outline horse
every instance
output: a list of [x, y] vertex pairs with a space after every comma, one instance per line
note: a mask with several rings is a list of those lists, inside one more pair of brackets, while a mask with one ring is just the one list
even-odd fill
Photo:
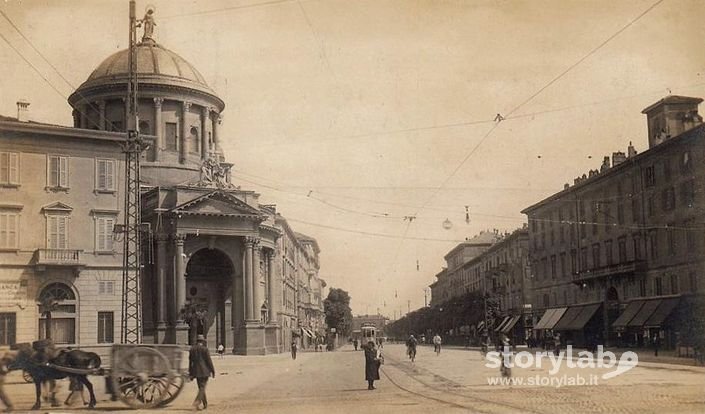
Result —
[[17, 351], [14, 362], [10, 365], [10, 369], [22, 369], [30, 373], [35, 385], [36, 395], [36, 401], [31, 410], [37, 410], [41, 408], [41, 389], [42, 383], [48, 382], [69, 377], [73, 377], [85, 386], [88, 390], [90, 395], [89, 408], [94, 408], [97, 403], [92, 384], [88, 379], [86, 374], [80, 374], [70, 373], [53, 367], [49, 365], [78, 369], [86, 369], [90, 370], [100, 368], [101, 360], [97, 354], [80, 350], [62, 350], [56, 351], [50, 341], [44, 340], [36, 341], [30, 345], [29, 343], [17, 344], [13, 346]]

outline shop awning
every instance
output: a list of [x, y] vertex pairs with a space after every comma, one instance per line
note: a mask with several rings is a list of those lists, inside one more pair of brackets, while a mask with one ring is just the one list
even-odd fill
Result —
[[551, 317], [554, 313], [556, 309], [547, 309], [541, 318], [534, 327], [534, 329], [545, 329], [546, 324]]
[[636, 300], [629, 303], [626, 308], [613, 323], [612, 327], [616, 329], [624, 329], [629, 323], [636, 315], [643, 306], [646, 301], [644, 300]]
[[494, 330], [496, 332], [500, 332], [503, 327], [511, 318], [510, 316], [505, 316], [501, 322], [501, 323], [496, 326]]
[[662, 301], [659, 299], [647, 300], [642, 307], [636, 315], [627, 325], [627, 327], [642, 327], [645, 323], [654, 313]]
[[555, 323], [554, 330], [567, 330], [567, 328], [572, 322], [580, 313], [582, 309], [582, 306], [570, 306], [567, 310], [559, 320]]
[[302, 332], [307, 336], [309, 337], [313, 337], [313, 335], [311, 331], [305, 328], [301, 328]]
[[660, 304], [656, 310], [646, 322], [645, 321], [644, 327], [651, 328], [661, 327], [663, 323], [674, 310], [677, 306], [679, 302], [679, 298], [668, 298], [662, 300]]
[[477, 331], [482, 331], [484, 327], [485, 324], [484, 321], [480, 321], [477, 326]]
[[552, 329], [561, 318], [568, 309], [564, 307], [562, 308], [554, 308], [546, 310], [546, 311], [541, 319], [533, 329]]
[[506, 334], [510, 332], [521, 318], [521, 316], [520, 315], [516, 315], [511, 318], [504, 326], [501, 331], [501, 332]]
[[565, 330], [582, 330], [585, 326], [593, 317], [601, 306], [600, 302], [599, 303], [586, 305], [580, 307], [580, 312], [565, 328]]

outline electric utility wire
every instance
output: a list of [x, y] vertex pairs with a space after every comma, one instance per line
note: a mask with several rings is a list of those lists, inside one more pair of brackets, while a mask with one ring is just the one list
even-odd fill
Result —
[[[20, 29], [4, 11], [0, 10], [0, 13], [33, 50], [44, 60], [63, 81], [75, 91], [77, 95], [83, 99], [90, 108], [99, 113], [99, 109], [91, 102], [84, 97], [77, 89], [58, 69], [33, 43], [30, 39], [26, 37]], [[8, 39], [3, 36], [2, 37], [14, 51], [38, 73], [59, 95], [68, 100], [68, 97], [58, 90], [40, 71], [11, 44]], [[87, 116], [87, 114], [79, 110], [86, 119], [99, 129], [101, 129], [100, 125]], [[115, 130], [113, 122], [105, 118], [105, 122], [109, 125], [111, 130]]]
[[295, 0], [273, 0], [264, 2], [241, 5], [207, 10], [202, 11], [178, 14], [173, 15], [161, 17], [162, 20], [166, 20], [180, 17], [195, 16], [204, 15], [237, 10], [248, 9], [294, 2]]

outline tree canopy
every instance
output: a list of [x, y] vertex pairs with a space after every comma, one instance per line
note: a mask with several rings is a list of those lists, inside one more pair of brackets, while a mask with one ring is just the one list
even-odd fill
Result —
[[327, 297], [324, 301], [324, 310], [326, 323], [329, 328], [335, 328], [337, 333], [342, 336], [347, 336], [351, 334], [352, 318], [352, 311], [350, 307], [350, 295], [344, 290], [336, 288], [331, 288]]

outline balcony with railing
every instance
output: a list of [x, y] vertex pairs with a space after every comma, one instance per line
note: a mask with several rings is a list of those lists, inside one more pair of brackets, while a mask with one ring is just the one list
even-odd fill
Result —
[[49, 267], [64, 267], [73, 268], [77, 275], [85, 265], [82, 256], [82, 250], [68, 249], [36, 249], [34, 257], [34, 262], [36, 270], [41, 272], [45, 270]]
[[573, 283], [581, 283], [601, 279], [607, 277], [626, 275], [637, 275], [644, 272], [646, 269], [646, 262], [643, 260], [633, 260], [635, 261], [624, 262], [587, 270], [583, 270], [573, 275]]

